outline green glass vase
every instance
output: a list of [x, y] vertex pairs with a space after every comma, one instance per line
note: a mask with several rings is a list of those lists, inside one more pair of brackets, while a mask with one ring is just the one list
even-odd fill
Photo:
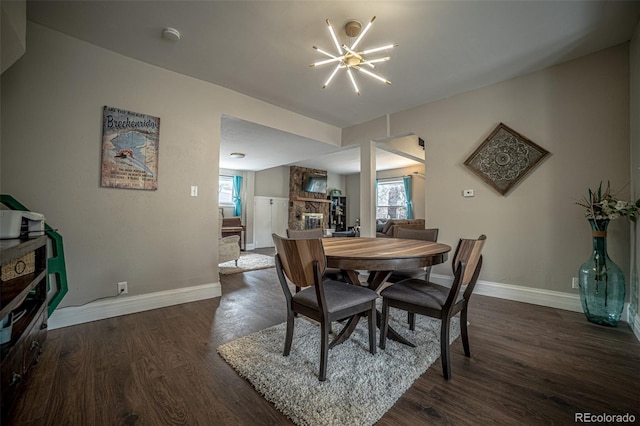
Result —
[[625, 295], [625, 280], [623, 271], [610, 258], [607, 251], [607, 228], [610, 220], [598, 220], [588, 219], [592, 229], [593, 248], [591, 257], [579, 268], [579, 286], [581, 302], [585, 316], [590, 321], [597, 324], [616, 327], [619, 321], [623, 310]]

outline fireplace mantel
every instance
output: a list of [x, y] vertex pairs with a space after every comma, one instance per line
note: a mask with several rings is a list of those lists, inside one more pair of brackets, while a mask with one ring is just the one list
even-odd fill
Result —
[[330, 200], [313, 198], [299, 197], [293, 197], [292, 200], [295, 201], [310, 202], [327, 203], [331, 203], [332, 201]]

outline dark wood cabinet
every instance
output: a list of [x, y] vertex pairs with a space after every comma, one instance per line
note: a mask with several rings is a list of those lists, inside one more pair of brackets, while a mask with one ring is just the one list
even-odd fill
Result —
[[331, 201], [329, 216], [329, 228], [333, 229], [337, 232], [345, 231], [347, 230], [346, 219], [346, 196], [331, 196], [327, 198]]
[[0, 371], [1, 411], [3, 423], [8, 416], [10, 409], [17, 399], [32, 366], [38, 362], [46, 339], [47, 319], [47, 254], [46, 237], [23, 240], [0, 240], [0, 260], [3, 268], [0, 280], [0, 320], [8, 317], [11, 324], [10, 338], [7, 330], [7, 341], [0, 345]]

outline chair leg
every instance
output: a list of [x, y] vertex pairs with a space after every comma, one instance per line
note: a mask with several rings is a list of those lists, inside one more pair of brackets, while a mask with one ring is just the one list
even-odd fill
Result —
[[328, 343], [329, 337], [328, 330], [329, 328], [324, 320], [321, 323], [321, 351], [320, 362], [319, 381], [325, 381], [326, 379], [327, 364], [328, 352]]
[[370, 353], [376, 355], [376, 326], [377, 328], [376, 321], [376, 310], [375, 301], [372, 302], [372, 307], [368, 314], [369, 320], [368, 327], [369, 325], [369, 345]]
[[386, 342], [388, 330], [389, 312], [389, 308], [387, 299], [383, 298], [382, 311], [382, 321], [380, 329], [380, 348], [384, 350], [386, 346]]
[[287, 315], [287, 322], [285, 342], [283, 355], [287, 357], [290, 353], [292, 343], [292, 339], [294, 330], [294, 313], [290, 310]]
[[441, 359], [442, 363], [443, 375], [446, 380], [450, 380], [451, 376], [450, 356], [449, 333], [449, 325], [450, 321], [449, 318], [443, 318], [441, 326]]
[[415, 330], [415, 313], [413, 312], [407, 312], [408, 316], [408, 320], [409, 328], [412, 332], [413, 331]]
[[467, 308], [465, 307], [461, 312], [460, 319], [461, 335], [463, 344], [464, 352], [466, 357], [470, 357], [471, 355], [470, 351], [468, 331], [467, 322]]

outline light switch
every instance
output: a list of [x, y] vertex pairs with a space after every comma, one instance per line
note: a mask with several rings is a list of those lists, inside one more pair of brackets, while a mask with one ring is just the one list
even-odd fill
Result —
[[474, 197], [474, 190], [472, 189], [465, 189], [467, 190], [463, 190], [463, 197]]
[[191, 194], [189, 194], [193, 197], [197, 197], [198, 195], [198, 186], [193, 186], [192, 184], [191, 189]]

